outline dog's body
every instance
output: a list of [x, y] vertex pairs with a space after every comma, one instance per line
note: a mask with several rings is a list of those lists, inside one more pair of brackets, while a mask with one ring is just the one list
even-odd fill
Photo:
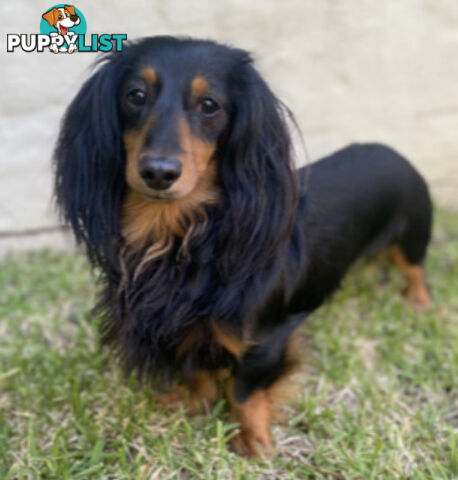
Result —
[[[296, 172], [292, 164], [289, 136], [285, 121], [285, 111], [255, 70], [247, 53], [209, 42], [156, 37], [132, 45], [118, 57], [113, 56], [87, 81], [67, 112], [56, 153], [56, 192], [59, 203], [78, 240], [84, 242], [91, 260], [102, 268], [105, 287], [100, 300], [103, 339], [119, 352], [128, 371], [136, 369], [142, 377], [174, 379], [178, 376], [186, 384], [191, 410], [216, 401], [219, 380], [225, 378], [233, 418], [240, 423], [241, 433], [232, 441], [237, 451], [257, 456], [271, 449], [270, 425], [280, 384], [294, 363], [293, 334], [302, 321], [329, 297], [356, 258], [386, 247], [391, 258], [407, 277], [406, 297], [426, 307], [430, 302], [422, 267], [431, 230], [431, 204], [425, 182], [406, 160], [389, 148], [379, 145], [353, 145]], [[183, 393], [179, 388], [167, 397], [167, 405]]]
[[[375, 144], [349, 146], [312, 165], [306, 191], [298, 205], [304, 235], [301, 240], [305, 246], [305, 262], [301, 270], [304, 279], [297, 288], [297, 305], [292, 310], [311, 311], [317, 308], [338, 285], [349, 266], [359, 257], [376, 252], [385, 247], [389, 248], [388, 254], [400, 265], [401, 253], [405, 258], [405, 264], [421, 266], [426, 254], [426, 250], [430, 237], [432, 209], [426, 185], [421, 177], [406, 160], [390, 148]], [[410, 299], [419, 304], [428, 304], [427, 293], [418, 285], [412, 286], [408, 294]]]

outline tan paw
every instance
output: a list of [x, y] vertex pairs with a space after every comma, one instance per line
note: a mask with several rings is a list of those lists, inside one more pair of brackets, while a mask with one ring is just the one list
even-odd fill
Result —
[[412, 288], [406, 287], [403, 292], [403, 295], [406, 300], [414, 304], [415, 308], [422, 311], [426, 311], [432, 308], [433, 302], [431, 296], [426, 287], [418, 288]]
[[270, 434], [259, 435], [251, 431], [242, 431], [230, 440], [230, 444], [235, 451], [240, 455], [252, 458], [257, 458], [272, 459], [275, 455], [275, 448]]

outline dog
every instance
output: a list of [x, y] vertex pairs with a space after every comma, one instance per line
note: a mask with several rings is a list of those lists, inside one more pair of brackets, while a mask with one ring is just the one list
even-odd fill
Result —
[[424, 308], [432, 303], [423, 266], [431, 231], [432, 206], [426, 183], [407, 160], [390, 148], [379, 144], [353, 144], [301, 170], [294, 166], [289, 128], [291, 113], [275, 96], [255, 68], [249, 52], [205, 40], [159, 36], [132, 42], [120, 53], [104, 55], [90, 78], [86, 81], [65, 114], [55, 152], [55, 195], [63, 216], [101, 274], [103, 289], [96, 309], [100, 314], [101, 339], [120, 356], [127, 372], [160, 385], [178, 382], [163, 398], [166, 407], [183, 400], [191, 414], [206, 409], [216, 401], [220, 387], [225, 384], [232, 419], [241, 425], [231, 443], [237, 452], [253, 457], [271, 455], [274, 449], [270, 428], [285, 381], [297, 361], [294, 345], [299, 325], [337, 289], [345, 273], [357, 258], [383, 249], [406, 277], [405, 298]]
[[[74, 6], [66, 5], [63, 7], [57, 8], [55, 7], [43, 14], [42, 18], [47, 21], [49, 25], [57, 29], [57, 33], [55, 32], [50, 33], [50, 36], [64, 35], [75, 35], [74, 32], [69, 31], [69, 29], [79, 24], [80, 24], [80, 17], [76, 14]], [[53, 53], [64, 52], [73, 53], [77, 48], [76, 44], [72, 43], [67, 47], [62, 47], [59, 49], [55, 43], [50, 48]]]

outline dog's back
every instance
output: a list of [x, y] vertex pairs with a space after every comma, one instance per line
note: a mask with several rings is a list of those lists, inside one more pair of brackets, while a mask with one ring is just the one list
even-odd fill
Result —
[[389, 246], [389, 254], [399, 267], [417, 266], [421, 269], [430, 237], [432, 214], [432, 206], [426, 185], [422, 177], [406, 159], [390, 148], [379, 144], [353, 144], [311, 165], [309, 173], [304, 166], [300, 171], [304, 192], [299, 205], [298, 223], [303, 227], [306, 255], [303, 282], [292, 304], [292, 311], [316, 309], [338, 285], [342, 277], [352, 262], [363, 255], [372, 253]]

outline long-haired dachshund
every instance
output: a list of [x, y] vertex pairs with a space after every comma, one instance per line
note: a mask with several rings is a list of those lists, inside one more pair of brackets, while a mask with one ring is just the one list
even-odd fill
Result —
[[290, 114], [259, 75], [248, 52], [207, 41], [160, 36], [132, 43], [120, 53], [105, 55], [69, 107], [63, 122], [55, 154], [57, 201], [78, 242], [84, 243], [91, 262], [100, 268], [104, 286], [99, 303], [102, 339], [120, 355], [127, 370], [149, 380], [176, 380], [180, 384], [165, 397], [169, 403], [183, 395], [190, 410], [196, 411], [216, 401], [220, 382], [225, 381], [232, 419], [240, 423], [240, 431], [233, 439], [233, 447], [241, 453], [256, 457], [272, 451], [270, 424], [275, 415], [275, 400], [281, 396], [283, 380], [295, 362], [293, 340], [301, 323], [335, 291], [348, 268], [358, 257], [385, 248], [406, 279], [405, 297], [424, 307], [431, 302], [422, 266], [430, 237], [432, 206], [425, 182], [413, 167], [395, 151], [378, 144], [351, 145], [306, 168], [295, 170], [288, 127]]

